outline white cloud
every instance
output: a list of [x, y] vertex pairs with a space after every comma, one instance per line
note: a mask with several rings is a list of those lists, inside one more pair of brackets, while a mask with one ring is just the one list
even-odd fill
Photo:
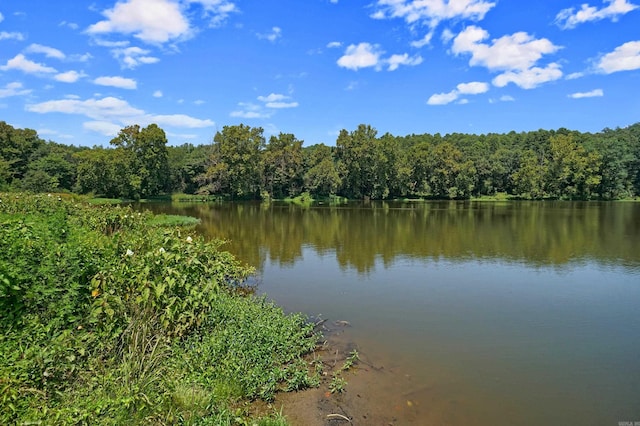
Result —
[[493, 84], [498, 87], [503, 87], [510, 83], [513, 83], [524, 89], [532, 89], [544, 83], [560, 79], [563, 75], [559, 65], [556, 63], [550, 63], [546, 68], [534, 67], [523, 70], [517, 70], [507, 71], [495, 77], [492, 81]]
[[409, 57], [408, 53], [401, 54], [395, 54], [386, 60], [388, 64], [388, 71], [393, 71], [397, 69], [400, 65], [413, 66], [419, 65], [423, 62], [423, 58], [420, 56]]
[[298, 102], [290, 101], [291, 97], [286, 95], [272, 93], [267, 96], [258, 96], [258, 100], [265, 103], [265, 107], [275, 109], [290, 108], [294, 108], [299, 106]]
[[458, 94], [456, 90], [446, 93], [441, 93], [432, 95], [427, 101], [427, 104], [432, 105], [445, 105], [454, 101], [458, 98]]
[[615, 48], [614, 51], [603, 56], [597, 64], [597, 68], [607, 74], [620, 71], [627, 71], [640, 69], [640, 41], [631, 41]]
[[574, 28], [578, 25], [586, 22], [602, 20], [608, 18], [615, 22], [619, 16], [626, 14], [638, 8], [639, 6], [628, 2], [627, 0], [604, 0], [605, 3], [608, 3], [608, 6], [598, 9], [597, 7], [586, 4], [582, 4], [580, 9], [576, 11], [574, 7], [561, 10], [556, 16], [555, 23], [563, 29], [570, 29]]
[[409, 44], [413, 47], [418, 48], [424, 47], [426, 45], [430, 44], [431, 40], [433, 36], [433, 31], [428, 32], [423, 38], [419, 40], [413, 41]]
[[163, 96], [163, 92], [159, 90], [157, 90], [153, 93], [153, 97], [160, 98], [164, 97]]
[[0, 66], [0, 70], [9, 70], [13, 69], [22, 71], [29, 74], [39, 74], [56, 73], [57, 71], [55, 68], [49, 67], [39, 63], [34, 62], [28, 59], [22, 54], [18, 54], [18, 55], [8, 61], [6, 65]]
[[486, 93], [489, 89], [489, 84], [482, 82], [472, 82], [468, 83], [461, 83], [457, 85], [457, 89], [458, 93], [463, 94], [467, 94], [472, 95]]
[[342, 42], [334, 41], [329, 43], [328, 43], [326, 47], [329, 48], [338, 48], [342, 46]]
[[568, 74], [565, 78], [568, 80], [572, 80], [580, 78], [584, 76], [586, 74], [583, 72], [573, 72], [575, 73]]
[[239, 12], [239, 10], [233, 2], [226, 0], [186, 0], [186, 4], [199, 4], [205, 9], [205, 14], [210, 20], [210, 27], [218, 27], [227, 19], [230, 14]]
[[63, 22], [60, 22], [59, 26], [63, 27], [67, 27], [73, 30], [75, 30], [79, 29], [79, 25], [77, 23], [65, 21], [61, 21]]
[[80, 79], [81, 78], [85, 76], [85, 75], [86, 74], [77, 72], [77, 71], [73, 70], [69, 71], [57, 74], [54, 78], [58, 81], [68, 83], [74, 83]]
[[337, 64], [341, 67], [353, 70], [357, 70], [360, 68], [374, 67], [378, 68], [380, 65], [380, 57], [384, 52], [381, 50], [379, 45], [374, 45], [364, 42], [357, 45], [352, 44], [348, 46], [343, 56], [338, 59]]
[[604, 96], [604, 93], [602, 89], [594, 89], [594, 90], [587, 92], [579, 92], [568, 95], [568, 97], [575, 99], [587, 98], [596, 97], [600, 97]]
[[60, 59], [62, 60], [66, 58], [66, 55], [61, 51], [57, 49], [51, 47], [38, 44], [32, 44], [26, 48], [26, 53], [40, 53], [45, 55], [46, 57]]
[[124, 48], [117, 48], [112, 50], [113, 56], [120, 61], [121, 65], [125, 68], [132, 69], [143, 64], [151, 64], [159, 62], [161, 59], [149, 55], [150, 51], [149, 50], [136, 47], [128, 47]]
[[90, 99], [83, 101], [76, 99], [53, 100], [27, 106], [26, 109], [31, 112], [43, 113], [58, 113], [83, 115], [98, 121], [109, 121], [115, 119], [122, 121], [129, 117], [139, 117], [144, 115], [144, 111], [130, 106], [126, 101], [112, 97], [107, 97], [100, 99]]
[[[485, 93], [489, 90], [489, 84], [484, 82], [470, 82], [468, 83], [461, 83], [457, 85], [455, 89], [447, 93], [441, 93], [432, 95], [427, 101], [427, 104], [432, 105], [443, 105], [448, 104], [458, 99], [462, 95], [475, 95]], [[469, 100], [463, 99], [458, 102], [460, 104], [467, 104]]]
[[114, 87], [132, 90], [137, 88], [137, 83], [135, 80], [127, 78], [116, 76], [103, 76], [95, 79], [93, 82], [98, 85]]
[[113, 136], [113, 137], [117, 136], [119, 132], [122, 128], [120, 125], [109, 122], [101, 121], [91, 121], [83, 123], [83, 128], [92, 131], [102, 134], [106, 136]]
[[295, 102], [269, 102], [264, 105], [268, 108], [277, 109], [290, 108], [294, 108], [299, 106], [299, 103], [294, 101]]
[[4, 98], [8, 97], [25, 95], [31, 93], [32, 90], [24, 89], [22, 83], [18, 82], [7, 83], [4, 88], [0, 88], [0, 98]]
[[387, 58], [381, 58], [385, 53], [378, 44], [373, 45], [369, 43], [364, 42], [357, 45], [352, 44], [348, 46], [343, 56], [338, 59], [337, 64], [341, 67], [356, 71], [361, 68], [375, 67], [376, 71], [381, 70], [384, 65], [388, 65], [387, 70], [392, 71], [396, 70], [400, 65], [413, 66], [423, 63], [423, 58], [419, 55], [411, 57], [406, 53], [402, 54], [394, 54]]
[[1, 23], [4, 19], [4, 17], [2, 13], [0, 11], [0, 21]]
[[263, 102], [275, 102], [284, 100], [290, 98], [287, 96], [282, 94], [278, 94], [272, 93], [267, 96], [258, 96], [258, 98], [257, 99]]
[[22, 33], [16, 32], [9, 32], [3, 31], [1, 32], [0, 33], [0, 41], [3, 40], [12, 39], [20, 41], [23, 41], [25, 37]]
[[478, 21], [483, 19], [487, 12], [494, 7], [496, 3], [483, 0], [376, 0], [377, 9], [371, 16], [376, 19], [403, 18], [407, 23], [412, 24], [420, 21], [424, 21], [433, 28], [441, 21], [453, 19], [461, 19]]
[[525, 89], [531, 89], [543, 83], [559, 79], [563, 75], [559, 65], [553, 62], [545, 67], [535, 66], [543, 55], [554, 53], [561, 49], [546, 38], [536, 39], [524, 32], [519, 32], [493, 40], [489, 43], [482, 42], [489, 37], [489, 33], [483, 29], [475, 26], [470, 26], [455, 37], [452, 47], [452, 52], [457, 55], [464, 54], [471, 54], [469, 65], [474, 66], [483, 66], [492, 71], [500, 70], [505, 71], [493, 79], [492, 83], [499, 87], [503, 87], [509, 83], [513, 83]]
[[194, 100], [194, 104], [199, 106], [205, 104], [206, 102], [206, 101], [199, 99], [195, 101]]
[[[101, 12], [107, 19], [91, 25], [86, 31], [90, 34], [103, 34], [114, 33], [131, 34], [135, 37], [147, 43], [159, 44], [188, 37], [192, 33], [188, 20], [183, 14], [179, 3], [168, 0], [126, 0], [117, 2], [113, 9], [109, 9]], [[196, 3], [206, 4], [211, 2], [201, 1]]]
[[269, 111], [264, 111], [262, 106], [251, 103], [240, 102], [238, 105], [240, 109], [231, 112], [230, 115], [232, 117], [244, 118], [248, 119], [263, 118], [269, 118], [273, 113]]
[[469, 26], [454, 38], [452, 52], [457, 55], [466, 53], [471, 54], [470, 65], [474, 66], [478, 65], [486, 67], [491, 70], [526, 70], [532, 66], [545, 54], [553, 53], [561, 49], [546, 38], [536, 39], [524, 32], [518, 32], [511, 35], [492, 40], [490, 44], [481, 42], [489, 37], [489, 33], [485, 30], [476, 26]]
[[276, 40], [282, 36], [282, 32], [281, 28], [280, 28], [276, 26], [272, 27], [271, 32], [262, 34], [257, 34], [258, 38], [261, 39], [265, 39], [271, 42], [275, 42]]
[[208, 119], [205, 120], [199, 119], [182, 114], [174, 114], [172, 115], [154, 115], [148, 116], [147, 122], [149, 123], [153, 122], [159, 125], [166, 125], [175, 127], [196, 128], [201, 128], [215, 126], [214, 122]]
[[509, 95], [504, 95], [500, 97], [499, 100], [503, 102], [507, 102], [516, 101], [514, 100], [516, 99]]
[[26, 106], [27, 111], [45, 114], [50, 113], [59, 113], [79, 115], [85, 116], [93, 120], [84, 124], [85, 128], [105, 134], [113, 134], [123, 126], [135, 124], [146, 125], [153, 123], [177, 127], [192, 128], [199, 128], [215, 126], [214, 122], [208, 119], [199, 119], [182, 114], [164, 115], [149, 114], [130, 105], [124, 100], [112, 97], [106, 97], [101, 99], [88, 99], [83, 101], [78, 99], [70, 99], [54, 100]]

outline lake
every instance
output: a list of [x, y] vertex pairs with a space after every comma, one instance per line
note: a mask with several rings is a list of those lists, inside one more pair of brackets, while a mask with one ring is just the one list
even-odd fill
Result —
[[[320, 205], [305, 208], [283, 203], [143, 204], [152, 211], [195, 216], [203, 220], [198, 230], [209, 237], [230, 240], [225, 248], [258, 269], [259, 289], [287, 310], [351, 323], [348, 332], [360, 351], [406, 380], [406, 399], [411, 398], [412, 417], [398, 417], [398, 424], [430, 422], [457, 425], [617, 425], [621, 422], [640, 422], [640, 203], [555, 202], [448, 202], [407, 203], [391, 202], [350, 203], [338, 206]], [[371, 389], [379, 394], [385, 389]]]

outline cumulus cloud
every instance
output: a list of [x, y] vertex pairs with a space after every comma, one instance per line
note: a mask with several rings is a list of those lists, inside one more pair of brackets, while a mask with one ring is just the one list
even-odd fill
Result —
[[163, 96], [163, 92], [159, 90], [157, 90], [153, 93], [153, 97], [158, 98], [162, 98]]
[[121, 129], [120, 125], [109, 122], [101, 121], [91, 121], [83, 123], [83, 128], [94, 132], [99, 133], [105, 136], [117, 136]]
[[393, 71], [397, 69], [400, 65], [411, 66], [415, 66], [420, 64], [423, 62], [423, 58], [420, 55], [411, 57], [406, 53], [402, 54], [395, 54], [386, 60], [388, 64], [388, 71]]
[[544, 83], [557, 80], [561, 78], [563, 74], [560, 69], [560, 65], [556, 63], [552, 63], [543, 68], [539, 67], [533, 67], [523, 70], [513, 70], [505, 72], [495, 77], [492, 81], [493, 84], [498, 87], [503, 87], [510, 83], [513, 83], [524, 89], [532, 89]]
[[26, 48], [26, 53], [37, 53], [44, 54], [46, 57], [58, 59], [65, 59], [66, 55], [61, 51], [55, 48], [38, 44], [32, 44]]
[[604, 96], [604, 93], [602, 89], [594, 89], [594, 90], [587, 92], [579, 92], [568, 95], [569, 98], [577, 99], [586, 98], [596, 97], [600, 97]]
[[90, 130], [109, 135], [117, 133], [121, 127], [134, 124], [147, 125], [153, 123], [175, 127], [192, 128], [201, 128], [215, 126], [214, 122], [208, 119], [199, 119], [182, 114], [164, 115], [149, 114], [142, 110], [134, 107], [124, 100], [113, 97], [95, 98], [85, 100], [73, 99], [52, 100], [36, 104], [27, 105], [27, 111], [44, 114], [51, 113], [59, 113], [86, 116], [92, 120], [84, 123], [84, 127]]
[[0, 98], [5, 98], [14, 96], [18, 96], [25, 95], [31, 93], [31, 90], [24, 89], [22, 83], [18, 82], [7, 83], [4, 88], [0, 88]]
[[447, 93], [441, 93], [432, 95], [427, 101], [427, 104], [432, 105], [443, 105], [448, 104], [458, 99], [458, 94], [455, 90]]
[[233, 2], [226, 0], [187, 0], [186, 4], [199, 4], [205, 9], [205, 16], [209, 18], [211, 27], [219, 27], [230, 15], [230, 14], [239, 12], [238, 7]]
[[326, 47], [329, 48], [338, 48], [342, 46], [342, 42], [334, 41], [329, 43], [328, 43]]
[[249, 119], [266, 118], [272, 117], [273, 113], [272, 111], [265, 111], [263, 107], [259, 105], [252, 103], [239, 102], [238, 105], [239, 109], [231, 112], [229, 116], [233, 117]]
[[98, 35], [112, 33], [130, 34], [146, 43], [159, 44], [189, 36], [191, 31], [188, 20], [183, 14], [178, 2], [167, 0], [128, 0], [117, 2], [115, 6], [102, 12], [106, 19], [90, 26], [87, 30], [88, 34]]
[[294, 108], [299, 106], [298, 102], [292, 101], [290, 96], [279, 94], [272, 93], [267, 96], [259, 96], [257, 99], [265, 104], [265, 107], [275, 109], [290, 108]]
[[337, 64], [341, 67], [353, 70], [357, 70], [361, 68], [374, 67], [378, 67], [380, 62], [380, 57], [384, 52], [381, 50], [379, 45], [374, 45], [364, 42], [357, 45], [352, 44], [348, 46], [343, 56], [338, 59]]
[[137, 89], [137, 83], [135, 80], [118, 76], [103, 76], [95, 79], [93, 82], [98, 85], [114, 87], [131, 90]]
[[640, 41], [630, 41], [614, 49], [614, 51], [606, 54], [599, 60], [597, 67], [599, 70], [607, 74], [620, 71], [628, 71], [640, 69]]
[[488, 11], [490, 11], [497, 3], [483, 0], [378, 0], [376, 3], [376, 10], [371, 16], [376, 19], [401, 18], [411, 24], [420, 21], [426, 21], [431, 27], [435, 26], [441, 21], [453, 19], [482, 20]]
[[387, 65], [387, 71], [395, 71], [400, 65], [413, 66], [421, 64], [423, 60], [421, 56], [415, 56], [411, 57], [407, 54], [394, 54], [388, 58], [382, 58], [385, 53], [379, 45], [364, 42], [357, 45], [352, 44], [348, 46], [343, 56], [338, 59], [337, 64], [341, 67], [356, 71], [361, 68], [367, 68], [372, 67], [379, 71], [383, 66]]
[[69, 71], [57, 74], [54, 78], [58, 81], [68, 83], [74, 83], [80, 79], [81, 78], [85, 76], [85, 75], [86, 74], [77, 72], [77, 71], [73, 70]]
[[[489, 84], [484, 82], [471, 82], [467, 83], [461, 83], [457, 85], [455, 89], [447, 93], [440, 93], [432, 95], [427, 101], [427, 104], [432, 105], [444, 105], [455, 101], [462, 95], [475, 95], [485, 93], [489, 90]], [[468, 100], [463, 99], [458, 102], [464, 104], [468, 103]]]
[[524, 32], [519, 32], [493, 40], [489, 43], [482, 43], [489, 37], [489, 33], [485, 30], [476, 26], [470, 26], [455, 37], [452, 46], [452, 52], [457, 55], [464, 54], [471, 54], [470, 66], [485, 66], [491, 70], [500, 69], [504, 70], [513, 69], [525, 70], [535, 64], [543, 55], [553, 53], [560, 49], [547, 39], [535, 39], [530, 35]]
[[274, 42], [282, 36], [282, 31], [280, 27], [274, 26], [271, 30], [270, 32], [261, 34], [261, 33], [257, 34], [258, 38], [261, 39], [265, 39], [271, 42]]
[[141, 47], [127, 47], [125, 48], [117, 48], [112, 50], [113, 56], [120, 61], [121, 64], [124, 68], [133, 69], [143, 64], [151, 64], [159, 62], [160, 59], [156, 57], [150, 56], [150, 50], [139, 48]]
[[3, 31], [1, 32], [0, 33], [0, 41], [3, 40], [13, 39], [14, 40], [23, 41], [25, 37], [22, 33], [16, 32], [9, 32]]
[[113, 8], [101, 12], [106, 19], [98, 22], [88, 27], [87, 33], [94, 35], [117, 33], [131, 35], [147, 43], [157, 44], [188, 39], [193, 33], [188, 17], [191, 5], [199, 5], [202, 9], [204, 18], [208, 19], [210, 27], [216, 27], [222, 24], [231, 13], [235, 13], [239, 11], [233, 2], [226, 0], [119, 0]]
[[555, 22], [561, 29], [571, 29], [585, 22], [596, 21], [606, 19], [610, 19], [615, 22], [619, 17], [632, 11], [638, 8], [639, 6], [628, 2], [627, 0], [604, 0], [604, 3], [608, 3], [608, 6], [600, 8], [586, 4], [582, 4], [580, 9], [576, 11], [574, 7], [561, 10], [556, 17]]
[[0, 66], [0, 70], [4, 70], [5, 71], [15, 69], [23, 72], [29, 74], [43, 74], [56, 73], [57, 71], [55, 68], [49, 67], [39, 63], [37, 63], [28, 59], [22, 54], [18, 54], [13, 58], [9, 60], [6, 65]]
[[502, 70], [503, 72], [492, 81], [495, 86], [502, 87], [511, 82], [525, 89], [531, 89], [543, 83], [559, 79], [563, 75], [558, 63], [552, 63], [544, 67], [534, 66], [544, 55], [554, 53], [561, 48], [545, 38], [537, 39], [524, 32], [519, 32], [486, 42], [490, 34], [485, 30], [476, 26], [469, 26], [453, 39], [452, 52], [457, 55], [470, 54], [469, 66], [483, 66], [492, 71]]

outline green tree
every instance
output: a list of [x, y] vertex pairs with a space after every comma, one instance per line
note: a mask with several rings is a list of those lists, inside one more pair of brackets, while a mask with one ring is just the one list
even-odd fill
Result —
[[0, 170], [4, 169], [4, 179], [9, 183], [23, 178], [27, 171], [29, 159], [33, 153], [46, 142], [39, 138], [36, 131], [31, 129], [17, 129], [3, 121], [0, 121], [0, 163], [5, 164], [0, 166]]
[[571, 135], [555, 135], [550, 138], [549, 159], [547, 163], [545, 180], [546, 192], [549, 196], [556, 198], [585, 199], [590, 199], [601, 181], [601, 177], [599, 173], [601, 158], [596, 152], [587, 153], [584, 147], [578, 144]]
[[255, 198], [259, 197], [261, 178], [261, 153], [265, 145], [265, 139], [263, 135], [263, 129], [259, 127], [252, 128], [241, 124], [234, 126], [224, 126], [222, 132], [217, 132], [214, 138], [214, 143], [207, 171], [198, 178], [201, 192], [220, 194], [234, 197]]
[[304, 161], [302, 150], [302, 141], [297, 140], [293, 134], [287, 134], [281, 133], [277, 136], [271, 136], [265, 150], [262, 154], [263, 170], [263, 189], [267, 191], [272, 197], [278, 198], [282, 198], [286, 196], [292, 196], [300, 193], [303, 185]]
[[377, 132], [371, 125], [360, 124], [355, 131], [349, 132], [343, 129], [340, 133], [336, 143], [339, 162], [344, 173], [342, 180], [344, 194], [349, 197], [353, 198], [374, 197], [375, 173], [375, 144]]
[[307, 171], [304, 176], [304, 184], [308, 191], [314, 195], [325, 196], [336, 194], [341, 185], [341, 179], [335, 164], [332, 153], [331, 148], [323, 144], [319, 144], [313, 146], [308, 152], [308, 164]]
[[129, 168], [136, 176], [128, 180], [136, 183], [135, 188], [139, 194], [134, 198], [154, 196], [167, 190], [170, 182], [166, 133], [154, 123], [141, 130], [139, 125], [128, 126], [121, 130], [116, 138], [112, 139], [109, 143], [119, 149], [129, 151], [132, 164]]

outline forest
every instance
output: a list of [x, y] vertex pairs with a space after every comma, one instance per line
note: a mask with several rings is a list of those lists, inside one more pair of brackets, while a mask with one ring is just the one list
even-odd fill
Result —
[[15, 190], [35, 192], [68, 192], [135, 200], [173, 193], [211, 195], [226, 199], [279, 199], [308, 194], [316, 199], [336, 195], [352, 199], [401, 199], [405, 198], [460, 199], [497, 195], [525, 199], [608, 200], [635, 198], [640, 194], [640, 122], [624, 128], [605, 129], [597, 133], [586, 133], [565, 129], [483, 134], [416, 134], [397, 136], [387, 133], [380, 136], [374, 126], [362, 124], [352, 131], [341, 130], [333, 146], [318, 144], [307, 146], [293, 134], [283, 133], [266, 138], [262, 127], [251, 127], [243, 124], [224, 126], [208, 144], [170, 146], [163, 129], [154, 124], [144, 127], [134, 125], [123, 128], [108, 146], [78, 147], [42, 140], [35, 130], [16, 128], [0, 120], [0, 190]]

